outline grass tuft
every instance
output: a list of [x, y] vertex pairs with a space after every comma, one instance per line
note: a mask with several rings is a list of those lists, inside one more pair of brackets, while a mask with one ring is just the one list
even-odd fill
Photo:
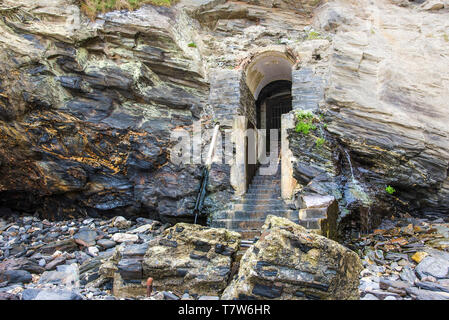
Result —
[[395, 193], [396, 191], [394, 188], [389, 185], [388, 185], [385, 190], [386, 190], [387, 193], [391, 195]]

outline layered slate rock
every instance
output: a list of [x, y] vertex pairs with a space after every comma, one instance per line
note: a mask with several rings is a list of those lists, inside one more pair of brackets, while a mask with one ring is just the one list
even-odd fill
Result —
[[194, 166], [176, 165], [169, 161], [170, 133], [177, 127], [188, 127], [201, 111], [208, 92], [195, 51], [186, 45], [191, 41], [192, 29], [184, 25], [177, 9], [148, 6], [132, 12], [112, 12], [98, 18], [98, 23], [90, 23], [80, 12], [77, 1], [58, 0], [36, 6], [27, 1], [8, 1], [2, 9], [10, 12], [0, 24], [0, 205], [17, 211], [32, 213], [38, 211], [43, 217], [59, 219], [89, 215], [96, 216], [107, 214], [135, 215], [142, 212], [155, 218], [167, 216], [174, 219], [180, 216], [190, 217], [199, 183], [200, 170]]
[[[332, 48], [329, 58], [329, 75], [325, 101], [329, 121], [328, 130], [347, 146], [353, 159], [362, 167], [363, 174], [373, 185], [394, 186], [402, 201], [407, 203], [409, 211], [419, 211], [424, 214], [447, 214], [449, 206], [448, 197], [448, 162], [449, 148], [447, 126], [449, 120], [447, 110], [447, 80], [448, 64], [442, 62], [443, 57], [435, 49], [448, 50], [449, 46], [445, 32], [448, 26], [447, 12], [424, 11], [417, 7], [417, 2], [406, 1], [408, 7], [401, 7], [385, 1], [381, 2], [360, 1], [357, 6], [350, 9], [345, 0], [329, 4], [333, 10], [338, 9], [346, 22], [337, 30], [332, 42]], [[359, 22], [363, 20], [367, 21], [377, 14], [373, 12], [382, 12], [383, 20], [361, 28]]]
[[154, 280], [153, 284], [155, 288], [162, 288], [174, 291], [182, 291], [187, 290], [191, 293], [196, 293], [204, 295], [215, 295], [226, 287], [228, 278], [230, 274], [234, 254], [238, 251], [240, 244], [240, 234], [224, 229], [212, 228], [182, 223], [175, 226], [165, 231], [161, 238], [155, 240], [156, 244], [150, 245], [143, 262], [143, 277], [152, 277]]
[[[327, 132], [343, 144], [367, 181], [378, 189], [387, 201], [398, 199], [409, 208], [405, 211], [446, 215], [449, 208], [449, 146], [447, 136], [448, 66], [444, 52], [449, 51], [447, 5], [442, 6], [443, 1], [410, 1], [404, 0], [378, 1], [360, 0], [356, 7], [350, 0], [322, 1], [259, 0], [241, 1], [179, 1], [170, 8], [147, 5], [130, 13], [125, 10], [100, 15], [93, 24], [81, 13], [76, 0], [39, 1], [39, 6], [28, 0], [3, 0], [0, 27], [0, 206], [27, 213], [38, 212], [49, 219], [116, 214], [126, 215], [143, 214], [177, 221], [191, 219], [201, 177], [200, 166], [176, 165], [170, 161], [170, 133], [181, 128], [188, 128], [195, 119], [220, 119], [222, 126], [237, 110], [241, 99], [251, 98], [242, 94], [237, 75], [259, 52], [270, 51], [289, 53], [298, 63], [292, 73], [293, 109], [318, 109], [325, 114]], [[339, 171], [333, 169], [332, 154], [327, 142], [317, 151], [314, 140], [289, 142], [293, 152], [304, 145], [310, 151], [295, 162], [295, 178], [310, 190], [323, 195], [331, 194], [341, 203], [339, 195], [325, 190], [340, 192], [334, 177]], [[225, 165], [213, 168], [204, 209], [209, 213], [227, 203], [231, 192], [227, 169]], [[388, 184], [399, 190], [393, 199], [383, 191]], [[385, 19], [376, 19], [380, 11]]]
[[306, 230], [305, 228], [286, 219], [269, 215], [266, 220], [260, 240], [247, 250], [240, 262], [240, 268], [238, 274], [223, 293], [222, 299], [359, 299], [358, 287], [359, 281], [359, 274], [362, 269], [361, 263], [357, 254], [334, 241]]
[[214, 296], [223, 291], [228, 282], [234, 257], [240, 246], [240, 234], [225, 229], [211, 228], [185, 223], [179, 223], [170, 228], [161, 235], [148, 242], [137, 245], [131, 245], [123, 244], [117, 248], [113, 256], [100, 267], [100, 272], [104, 278], [113, 278], [113, 292], [116, 297], [134, 297], [146, 295], [146, 281], [149, 277], [153, 278], [153, 288], [157, 290], [168, 290], [182, 294], [186, 289], [191, 294], [210, 295]]

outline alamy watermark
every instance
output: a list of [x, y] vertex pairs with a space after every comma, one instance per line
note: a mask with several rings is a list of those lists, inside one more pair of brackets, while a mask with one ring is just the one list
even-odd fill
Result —
[[[267, 133], [267, 129], [249, 129], [231, 129], [219, 130], [216, 136], [211, 161], [215, 163], [243, 166], [247, 165], [261, 164], [260, 171], [260, 175], [270, 175], [275, 174], [278, 167], [279, 155], [279, 129], [270, 129], [269, 140], [269, 151], [266, 150]], [[174, 147], [170, 151], [170, 156], [171, 162], [177, 165], [182, 164], [205, 164], [210, 153], [210, 148], [214, 133], [214, 129], [202, 129], [201, 121], [194, 122], [191, 130], [180, 128], [172, 130], [170, 140], [174, 143]]]

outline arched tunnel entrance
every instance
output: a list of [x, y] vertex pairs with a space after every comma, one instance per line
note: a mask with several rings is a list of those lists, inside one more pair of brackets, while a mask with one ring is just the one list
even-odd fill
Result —
[[[281, 122], [282, 115], [292, 110], [292, 66], [294, 65], [295, 59], [287, 53], [278, 51], [266, 51], [255, 56], [248, 65], [245, 70], [246, 85], [255, 99], [255, 123], [248, 122], [247, 128], [255, 127], [265, 134], [258, 134], [259, 140], [262, 135], [263, 144], [259, 146], [257, 163], [254, 167], [251, 163], [247, 163], [246, 172], [246, 182], [248, 187], [256, 173], [256, 168], [260, 165], [261, 161], [265, 164], [268, 157], [272, 161], [272, 156], [276, 156], [278, 163], [281, 153]], [[249, 138], [246, 153], [258, 148], [252, 145]], [[277, 135], [275, 138], [273, 134]]]

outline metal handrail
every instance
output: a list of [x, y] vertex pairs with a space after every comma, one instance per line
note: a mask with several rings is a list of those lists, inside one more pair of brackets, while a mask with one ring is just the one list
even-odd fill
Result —
[[209, 171], [211, 167], [216, 143], [219, 131], [219, 125], [217, 124], [214, 128], [213, 134], [205, 164], [202, 175], [202, 180], [198, 194], [194, 210], [195, 215], [194, 224], [196, 224], [198, 214], [201, 212], [203, 205], [206, 193], [206, 188], [208, 183], [209, 175]]

